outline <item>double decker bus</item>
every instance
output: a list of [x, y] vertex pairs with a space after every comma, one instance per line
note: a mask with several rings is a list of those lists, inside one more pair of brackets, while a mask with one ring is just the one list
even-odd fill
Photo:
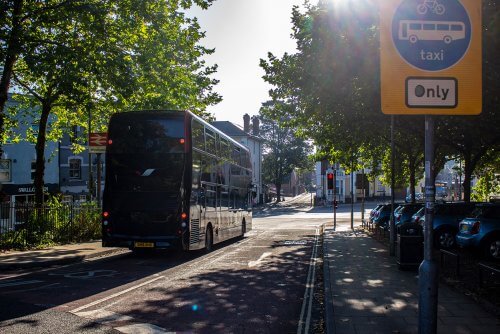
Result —
[[252, 221], [251, 181], [252, 175], [249, 150], [189, 111], [135, 111], [114, 114], [110, 119], [106, 152], [106, 172], [103, 198], [102, 243], [104, 247], [127, 247], [133, 250], [160, 248], [179, 248], [185, 250], [212, 249], [213, 244], [243, 235], [251, 229]]

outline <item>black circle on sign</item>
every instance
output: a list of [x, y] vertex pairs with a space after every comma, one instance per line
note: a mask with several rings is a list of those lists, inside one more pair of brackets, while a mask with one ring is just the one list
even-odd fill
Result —
[[425, 88], [421, 85], [417, 85], [415, 88], [415, 94], [417, 97], [421, 97], [424, 96], [425, 92]]

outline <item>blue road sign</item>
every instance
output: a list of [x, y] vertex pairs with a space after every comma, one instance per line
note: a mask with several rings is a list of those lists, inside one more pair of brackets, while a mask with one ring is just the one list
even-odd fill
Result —
[[468, 13], [459, 0], [404, 0], [397, 9], [392, 19], [392, 40], [401, 57], [409, 64], [418, 69], [428, 71], [439, 71], [447, 69], [459, 62], [468, 50], [471, 40], [471, 23]]

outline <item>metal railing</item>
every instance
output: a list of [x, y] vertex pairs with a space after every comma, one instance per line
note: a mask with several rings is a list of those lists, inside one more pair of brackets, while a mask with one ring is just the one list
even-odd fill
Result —
[[100, 238], [101, 233], [100, 214], [100, 210], [97, 205], [90, 203], [59, 203], [56, 205], [46, 205], [36, 208], [33, 203], [2, 203], [0, 206], [0, 249], [25, 248], [36, 247], [45, 245], [86, 241]]

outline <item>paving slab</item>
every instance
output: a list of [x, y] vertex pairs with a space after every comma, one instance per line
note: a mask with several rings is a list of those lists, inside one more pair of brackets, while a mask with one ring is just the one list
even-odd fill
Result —
[[[403, 271], [398, 269], [395, 258], [390, 256], [387, 247], [359, 229], [341, 228], [334, 231], [332, 227], [327, 227], [324, 236], [324, 269], [327, 334], [356, 333], [418, 333], [418, 270]], [[469, 297], [440, 283], [438, 291], [438, 333], [500, 333], [500, 320], [482, 308]]]

